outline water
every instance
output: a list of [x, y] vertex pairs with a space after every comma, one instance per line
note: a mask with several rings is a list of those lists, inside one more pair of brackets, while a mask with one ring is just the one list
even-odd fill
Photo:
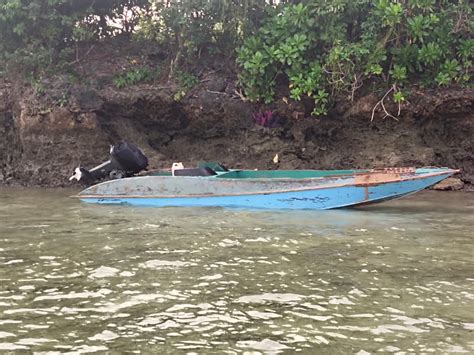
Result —
[[192, 208], [137, 208], [86, 205], [67, 197], [75, 191], [0, 189], [0, 351], [53, 352], [83, 352], [218, 353], [349, 353], [404, 352], [419, 353], [474, 352], [474, 194], [427, 192], [410, 198], [356, 210], [277, 212]]

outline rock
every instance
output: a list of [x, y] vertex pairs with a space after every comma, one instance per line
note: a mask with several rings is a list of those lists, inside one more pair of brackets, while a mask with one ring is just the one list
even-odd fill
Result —
[[0, 87], [0, 112], [6, 112], [11, 104], [11, 102], [8, 87], [2, 88], [4, 87]]
[[219, 78], [213, 78], [206, 85], [208, 90], [215, 92], [224, 92], [227, 86], [227, 83], [225, 79]]
[[455, 191], [456, 190], [460, 190], [464, 187], [464, 183], [461, 179], [457, 178], [448, 178], [432, 187], [435, 190], [442, 190], [446, 191], [447, 190], [451, 190]]
[[[463, 169], [462, 173], [461, 174], [462, 181], [466, 184], [469, 184], [474, 185], [474, 172], [470, 171], [472, 172], [467, 171], [467, 169]], [[472, 164], [471, 162], [471, 166], [472, 168]]]
[[72, 95], [70, 99], [71, 110], [78, 112], [81, 111], [90, 112], [97, 111], [101, 109], [103, 105], [103, 100], [95, 90], [79, 87], [72, 90]]
[[[97, 48], [99, 53], [85, 57], [77, 68], [77, 73], [81, 73], [81, 84], [73, 84], [68, 76], [55, 76], [36, 87], [18, 82], [11, 85], [0, 82], [0, 184], [12, 184], [62, 186], [69, 184], [71, 173], [78, 165], [91, 167], [108, 158], [109, 145], [125, 140], [134, 143], [149, 157], [150, 168], [170, 168], [173, 161], [183, 161], [185, 165], [193, 166], [203, 160], [220, 162], [232, 168], [285, 169], [346, 169], [391, 166], [414, 166], [437, 165], [463, 169], [461, 177], [468, 189], [474, 182], [474, 139], [473, 90], [450, 88], [432, 91], [424, 90], [411, 95], [410, 105], [404, 107], [399, 120], [381, 119], [380, 112], [374, 121], [370, 122], [372, 110], [380, 97], [372, 93], [353, 102], [349, 100], [338, 101], [327, 117], [309, 117], [315, 103], [307, 100], [295, 101], [288, 99], [288, 86], [282, 81], [281, 95], [269, 106], [243, 100], [232, 70], [221, 70], [199, 75], [200, 83], [178, 102], [173, 98], [178, 84], [161, 76], [150, 82], [118, 89], [110, 82], [122, 69], [122, 63], [128, 68], [130, 60], [117, 54], [114, 48]], [[278, 121], [270, 124], [272, 128], [257, 126], [253, 114], [269, 110]], [[276, 165], [272, 160], [277, 151], [280, 155]], [[101, 85], [96, 84], [98, 75], [105, 79]], [[143, 59], [141, 55], [135, 59], [141, 64]]]
[[378, 97], [373, 94], [369, 94], [369, 95], [362, 97], [353, 103], [350, 107], [344, 114], [345, 117], [361, 117], [370, 119], [374, 107], [378, 101]]

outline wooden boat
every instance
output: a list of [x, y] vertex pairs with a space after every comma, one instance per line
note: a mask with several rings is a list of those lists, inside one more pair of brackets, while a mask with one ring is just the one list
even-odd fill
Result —
[[142, 206], [215, 206], [244, 208], [285, 209], [331, 209], [384, 201], [405, 196], [424, 189], [441, 181], [459, 171], [447, 168], [388, 168], [386, 169], [360, 170], [333, 170], [329, 171], [319, 170], [242, 170], [224, 171], [208, 176], [171, 176], [171, 173], [153, 172], [146, 175], [107, 181], [87, 188], [76, 196], [85, 202], [103, 204], [122, 204]]

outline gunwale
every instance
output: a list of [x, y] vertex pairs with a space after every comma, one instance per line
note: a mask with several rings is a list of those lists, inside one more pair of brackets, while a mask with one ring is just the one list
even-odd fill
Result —
[[[106, 194], [78, 194], [71, 197], [83, 199], [102, 199], [106, 198], [115, 199], [127, 198], [134, 199], [153, 199], [176, 198], [208, 198], [234, 196], [264, 195], [306, 191], [325, 189], [331, 189], [345, 187], [363, 187], [367, 188], [373, 186], [382, 185], [386, 183], [397, 183], [406, 181], [417, 180], [438, 176], [445, 175], [449, 176], [460, 171], [459, 170], [446, 168], [435, 172], [416, 174], [382, 182], [378, 181], [374, 182], [354, 182], [339, 184], [332, 184], [275, 190], [258, 191], [235, 193], [209, 194], [190, 194], [168, 195], [128, 195], [120, 194], [116, 195]], [[283, 179], [273, 178], [272, 181], [281, 181], [306, 180], [313, 181], [327, 179], [331, 177], [338, 177], [359, 175], [367, 175], [370, 173], [351, 174], [333, 175], [323, 177], [299, 179]], [[262, 181], [269, 180], [264, 178], [257, 179], [235, 179], [229, 178], [225, 180], [247, 181], [254, 180]], [[178, 178], [199, 179], [214, 179], [216, 178], [184, 177]], [[176, 178], [165, 176], [156, 176], [156, 178]], [[110, 183], [104, 182], [95, 186]], [[154, 177], [152, 176], [141, 176], [144, 177]]]

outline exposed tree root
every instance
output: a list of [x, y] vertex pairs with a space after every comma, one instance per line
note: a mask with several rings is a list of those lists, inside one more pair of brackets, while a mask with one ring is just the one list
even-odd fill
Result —
[[384, 104], [384, 101], [387, 96], [393, 91], [393, 92], [397, 92], [398, 90], [395, 84], [392, 85], [392, 86], [384, 95], [375, 105], [373, 108], [371, 118], [371, 122], [373, 121], [377, 107], [380, 105], [382, 107], [383, 111], [385, 114], [383, 118], [384, 119], [387, 117], [394, 118], [397, 122], [401, 111], [401, 103], [398, 103], [398, 111], [396, 116], [393, 115], [389, 112], [387, 110]]

